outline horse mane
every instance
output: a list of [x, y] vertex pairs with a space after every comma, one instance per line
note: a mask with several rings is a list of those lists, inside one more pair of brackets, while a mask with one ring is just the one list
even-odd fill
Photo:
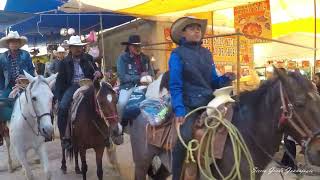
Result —
[[291, 77], [296, 80], [297, 83], [307, 92], [313, 90], [313, 86], [311, 82], [312, 81], [310, 81], [304, 76], [299, 72], [288, 72], [288, 76]]
[[84, 95], [83, 99], [84, 103], [86, 103], [88, 110], [91, 108], [95, 107], [94, 97], [95, 93], [95, 89], [94, 86], [90, 85], [92, 86], [88, 86], [88, 87], [85, 91], [84, 89], [83, 95]]
[[107, 82], [103, 81], [102, 82], [100, 88], [102, 92], [111, 92], [116, 93], [111, 84]]
[[239, 103], [242, 104], [247, 104], [256, 105], [260, 99], [267, 95], [267, 93], [270, 88], [276, 83], [278, 79], [270, 79], [272, 80], [267, 80], [262, 83], [259, 87], [258, 89], [250, 91], [245, 91], [240, 93], [239, 98]]
[[42, 75], [38, 76], [37, 76], [36, 80], [35, 80], [30, 83], [30, 90], [37, 84], [44, 83], [48, 84], [48, 83]]

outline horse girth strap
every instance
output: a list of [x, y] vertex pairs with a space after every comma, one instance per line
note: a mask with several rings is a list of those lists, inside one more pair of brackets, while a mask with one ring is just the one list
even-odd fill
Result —
[[[279, 126], [286, 124], [284, 123], [289, 123], [299, 134], [301, 137], [306, 138], [314, 136], [312, 132], [305, 123], [300, 116], [296, 111], [293, 105], [290, 101], [286, 92], [283, 88], [282, 85], [282, 83], [280, 83], [280, 95], [282, 106], [281, 105], [282, 113], [281, 117], [279, 121]], [[293, 121], [293, 118], [294, 116], [297, 121], [298, 122]]]

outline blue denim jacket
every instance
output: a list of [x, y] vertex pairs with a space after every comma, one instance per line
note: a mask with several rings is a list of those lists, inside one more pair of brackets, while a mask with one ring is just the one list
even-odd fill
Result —
[[[124, 53], [120, 55], [117, 61], [117, 72], [120, 82], [120, 89], [129, 89], [139, 84], [140, 80], [140, 75], [135, 64], [135, 62], [132, 56], [130, 56], [129, 52], [124, 52]], [[141, 54], [141, 62], [143, 66], [144, 71], [146, 72], [153, 77], [154, 77], [154, 71], [152, 67], [148, 56]]]
[[[11, 67], [9, 66], [11, 65], [10, 63], [8, 51], [4, 52], [5, 53], [0, 54], [0, 90], [2, 90], [7, 89], [9, 84], [10, 78], [10, 71]], [[17, 59], [17, 61], [19, 68], [19, 74], [22, 74], [23, 76], [23, 70], [24, 70], [29, 73], [29, 74], [34, 76], [34, 67], [32, 63], [32, 60], [29, 53], [27, 51], [23, 50], [19, 50], [19, 55]]]

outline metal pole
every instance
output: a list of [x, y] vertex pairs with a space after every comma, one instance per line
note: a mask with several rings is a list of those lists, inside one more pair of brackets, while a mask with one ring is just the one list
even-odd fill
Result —
[[[213, 19], [214, 12], [212, 10], [211, 15], [211, 34], [214, 35], [214, 31], [213, 24], [214, 24]], [[211, 43], [212, 53], [214, 50], [214, 42], [213, 44], [214, 40], [215, 39], [211, 38]]]
[[[268, 41], [280, 43], [289, 45], [303, 48], [311, 50], [315, 50], [315, 48], [314, 47], [310, 47], [297, 44], [287, 42], [279, 40], [272, 39], [270, 38], [265, 38], [251, 35], [247, 35], [252, 37], [254, 38]], [[204, 39], [211, 38], [224, 37], [233, 36], [242, 35], [240, 36], [244, 36], [247, 34], [239, 33], [229, 33], [231, 34], [226, 34], [216, 35], [208, 36], [204, 37]], [[163, 42], [150, 44], [146, 44], [142, 45], [143, 47], [148, 46], [162, 45], [171, 43], [171, 41], [167, 42]]]
[[240, 93], [240, 69], [241, 71], [240, 65], [241, 67], [240, 62], [240, 35], [237, 35], [237, 85], [236, 83], [237, 91], [237, 95], [241, 94]]
[[314, 61], [313, 76], [316, 72], [316, 68], [317, 54], [317, 16], [316, 11], [317, 13], [316, 8], [316, 0], [314, 0]]
[[101, 37], [102, 41], [101, 43], [103, 56], [101, 67], [103, 71], [102, 71], [103, 73], [106, 67], [105, 51], [104, 44], [104, 40], [103, 25], [102, 16], [100, 13], [100, 25]]

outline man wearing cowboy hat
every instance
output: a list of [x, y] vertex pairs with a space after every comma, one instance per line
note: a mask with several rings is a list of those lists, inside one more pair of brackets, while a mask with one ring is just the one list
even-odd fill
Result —
[[70, 139], [67, 139], [64, 137], [67, 124], [68, 116], [68, 110], [71, 103], [74, 92], [79, 88], [79, 81], [84, 78], [95, 79], [102, 78], [102, 73], [98, 69], [93, 61], [93, 57], [90, 55], [84, 52], [84, 46], [87, 44], [81, 42], [80, 36], [71, 36], [70, 39], [66, 45], [69, 47], [69, 54], [60, 62], [56, 84], [55, 94], [59, 100], [58, 115], [58, 125], [61, 137], [62, 137], [62, 145], [66, 148], [70, 148]]
[[66, 52], [65, 48], [61, 46], [60, 46], [56, 49], [58, 50], [54, 50], [53, 53], [54, 58], [49, 62], [46, 64], [46, 68], [45, 73], [47, 76], [51, 76], [49, 75], [54, 74], [58, 72], [59, 63], [65, 58]]
[[[120, 82], [120, 92], [118, 104], [118, 112], [121, 118], [122, 116], [123, 110], [129, 99], [134, 87], [140, 83], [140, 77], [148, 75], [154, 77], [154, 72], [152, 66], [151, 66], [149, 57], [141, 52], [141, 41], [139, 35], [130, 35], [128, 41], [129, 42], [122, 42], [121, 44], [126, 46], [125, 52], [120, 55], [117, 61], [117, 72]], [[122, 119], [121, 123], [124, 128], [128, 123], [128, 119]]]
[[[227, 73], [222, 76], [218, 76], [216, 70], [212, 55], [212, 53], [207, 49], [201, 46], [203, 37], [206, 31], [207, 24], [207, 20], [196, 19], [191, 17], [183, 17], [174, 22], [171, 27], [171, 39], [180, 46], [172, 51], [169, 62], [169, 73], [170, 71], [169, 87], [172, 99], [172, 105], [175, 116], [175, 123], [180, 124], [181, 135], [187, 144], [192, 138], [192, 126], [194, 121], [197, 117], [196, 113], [186, 120], [183, 118], [188, 112], [198, 107], [207, 105], [213, 98], [213, 91], [218, 88], [220, 88], [235, 79], [234, 73]], [[173, 180], [179, 180], [181, 175], [183, 162], [184, 162], [186, 151], [180, 141], [178, 141], [173, 150], [173, 165], [172, 163]]]
[[[5, 37], [1, 38], [0, 43], [0, 48], [7, 48], [8, 50], [0, 55], [0, 98], [7, 98], [15, 85], [17, 78], [24, 77], [23, 69], [27, 72], [32, 75], [34, 75], [34, 67], [30, 55], [26, 50], [19, 49], [27, 43], [27, 38], [19, 35], [17, 31], [12, 31]], [[11, 116], [12, 109], [7, 109], [10, 107], [1, 107], [0, 112], [0, 123], [5, 120], [9, 120]], [[0, 137], [0, 146], [2, 143], [2, 137]]]

